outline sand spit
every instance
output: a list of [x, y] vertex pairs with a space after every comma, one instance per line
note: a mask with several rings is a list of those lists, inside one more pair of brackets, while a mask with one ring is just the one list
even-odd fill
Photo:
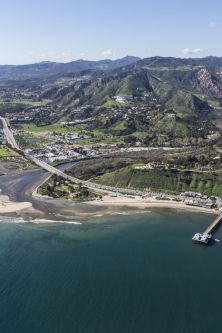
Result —
[[0, 195], [0, 213], [16, 213], [22, 210], [28, 209], [32, 207], [32, 204], [29, 202], [14, 202], [10, 201], [8, 196], [4, 195]]

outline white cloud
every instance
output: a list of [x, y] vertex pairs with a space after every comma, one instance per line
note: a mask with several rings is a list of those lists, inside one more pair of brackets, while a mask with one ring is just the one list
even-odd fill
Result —
[[79, 57], [84, 57], [86, 55], [83, 51], [82, 53], [78, 54]]
[[186, 56], [194, 55], [196, 54], [203, 53], [204, 51], [204, 49], [200, 48], [184, 48], [183, 50], [182, 48], [182, 53]]
[[40, 53], [36, 55], [38, 56], [37, 57], [41, 59], [47, 58], [45, 57], [48, 56], [44, 53]]
[[110, 50], [105, 50], [101, 53], [101, 57], [111, 57], [115, 56], [114, 52], [113, 52]]
[[216, 27], [217, 26], [217, 22], [213, 21], [209, 21], [208, 23], [208, 27], [212, 29]]
[[62, 53], [55, 56], [56, 59], [68, 59], [72, 58], [73, 55], [71, 53], [67, 52], [62, 52]]

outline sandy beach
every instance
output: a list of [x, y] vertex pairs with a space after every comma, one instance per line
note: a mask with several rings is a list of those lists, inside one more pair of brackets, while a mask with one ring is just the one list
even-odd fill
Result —
[[[181, 201], [165, 200], [156, 199], [156, 197], [126, 196], [128, 195], [119, 194], [117, 195], [109, 193], [109, 194], [103, 196], [103, 198], [90, 201], [85, 201], [79, 204], [79, 205], [86, 208], [88, 206], [100, 208], [99, 215], [95, 215], [98, 213], [92, 213], [94, 214], [88, 212], [79, 214], [79, 215], [84, 216], [90, 215], [99, 216], [114, 214], [118, 213], [118, 209], [119, 210], [126, 208], [131, 208], [140, 211], [149, 208], [163, 208], [180, 209], [192, 212], [199, 212], [215, 214], [219, 215], [219, 211], [196, 206], [190, 206]], [[42, 185], [42, 183], [32, 191], [32, 197], [40, 199], [47, 199], [52, 201], [50, 202], [55, 202], [59, 199], [54, 199], [47, 196], [43, 196], [37, 193], [38, 187]]]
[[[159, 200], [154, 197], [144, 198], [137, 196], [133, 197], [120, 195], [118, 196], [106, 195], [101, 199], [79, 203], [78, 204], [68, 201], [67, 204], [71, 205], [75, 210], [75, 215], [69, 213], [70, 206], [64, 207], [60, 206], [60, 202], [67, 202], [65, 201], [41, 196], [34, 191], [32, 196], [37, 199], [41, 200], [42, 206], [44, 202], [48, 208], [50, 203], [55, 214], [47, 218], [54, 220], [55, 216], [64, 219], [64, 221], [73, 217], [81, 219], [94, 216], [100, 216], [117, 214], [127, 212], [129, 208], [130, 208], [138, 212], [142, 212], [146, 209], [157, 208], [163, 208], [180, 209], [188, 211], [209, 213], [214, 214], [219, 214], [219, 212], [215, 210], [198, 207], [187, 206], [182, 202]], [[36, 218], [42, 215], [40, 211], [36, 216], [36, 210], [35, 213], [31, 202], [17, 202], [11, 201], [7, 195], [0, 195], [0, 213], [5, 214], [13, 213], [22, 214], [26, 212], [27, 216]], [[60, 210], [61, 215], [57, 215]]]
[[117, 196], [117, 197], [109, 195], [105, 195], [102, 199], [93, 201], [87, 203], [89, 204], [97, 206], [101, 206], [122, 207], [128, 207], [140, 209], [153, 208], [166, 208], [181, 209], [189, 211], [197, 211], [207, 213], [219, 214], [220, 213], [216, 210], [193, 206], [189, 206], [182, 202], [163, 200], [159, 200], [154, 197], [144, 198], [143, 198], [139, 196], [132, 197], [122, 196]]
[[120, 214], [142, 213], [146, 210], [150, 210], [153, 208], [167, 208], [197, 212], [210, 213], [216, 215], [218, 211], [197, 207], [188, 206], [181, 202], [165, 200], [160, 200], [153, 197], [148, 197], [144, 198], [137, 196], [131, 196], [117, 195], [110, 193], [106, 195], [101, 199], [81, 202], [73, 202], [72, 200], [60, 199], [55, 199], [37, 194], [36, 191], [39, 185], [46, 180], [49, 175], [42, 170], [34, 170], [19, 172], [13, 169], [10, 175], [1, 176], [1, 187], [2, 191], [0, 195], [0, 214], [16, 214], [28, 220], [33, 219], [42, 219], [56, 221], [82, 221], [92, 217]]
[[0, 195], [0, 213], [16, 213], [22, 210], [27, 209], [32, 207], [32, 204], [29, 202], [14, 202], [10, 201], [8, 196], [4, 195]]

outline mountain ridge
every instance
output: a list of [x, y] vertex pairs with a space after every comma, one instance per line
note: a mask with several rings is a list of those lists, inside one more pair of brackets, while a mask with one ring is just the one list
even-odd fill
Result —
[[21, 65], [0, 65], [0, 78], [9, 79], [14, 79], [35, 77], [42, 76], [49, 76], [58, 74], [73, 73], [80, 72], [86, 70], [103, 70], [114, 69], [123, 66], [127, 66], [141, 59], [138, 57], [131, 56], [127, 56], [120, 59], [113, 60], [107, 59], [95, 61], [90, 61], [81, 59], [65, 63], [54, 62], [48, 61], [44, 61], [37, 63]]

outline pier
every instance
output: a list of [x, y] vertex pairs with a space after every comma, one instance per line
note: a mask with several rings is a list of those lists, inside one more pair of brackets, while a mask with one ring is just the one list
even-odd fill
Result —
[[219, 226], [222, 221], [222, 214], [220, 214], [210, 225], [207, 229], [206, 228], [202, 234], [198, 233], [193, 236], [192, 240], [196, 241], [197, 242], [205, 244], [209, 244], [212, 238], [212, 234]]
[[218, 227], [222, 221], [222, 214], [220, 214], [212, 223], [204, 232], [204, 234], [208, 234], [208, 235], [213, 233]]

